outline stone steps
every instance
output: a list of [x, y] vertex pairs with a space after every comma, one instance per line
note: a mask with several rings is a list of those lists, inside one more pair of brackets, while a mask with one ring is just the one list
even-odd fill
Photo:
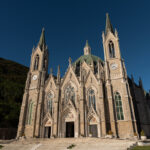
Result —
[[61, 139], [30, 139], [15, 141], [9, 144], [4, 144], [5, 147], [1, 150], [68, 150], [67, 147], [73, 144], [76, 146], [71, 149], [73, 150], [128, 150], [126, 149], [137, 142], [133, 141], [126, 140], [112, 139], [108, 139], [90, 138], [76, 138], [78, 139], [72, 138], [67, 138], [69, 139], [63, 138], [59, 138]]

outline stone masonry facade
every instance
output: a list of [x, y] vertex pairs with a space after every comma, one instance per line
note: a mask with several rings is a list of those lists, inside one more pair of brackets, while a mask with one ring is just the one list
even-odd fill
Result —
[[[102, 33], [102, 37], [104, 53], [104, 61], [98, 57], [91, 54], [91, 48], [87, 40], [83, 51], [85, 53], [74, 62], [69, 57], [69, 65], [65, 75], [61, 78], [59, 65], [58, 68], [57, 75], [54, 77], [52, 69], [48, 75], [48, 61], [49, 55], [48, 48], [45, 41], [45, 34], [43, 28], [38, 45], [32, 51], [30, 69], [28, 73], [22, 103], [18, 127], [17, 137], [22, 137], [20, 136], [47, 138], [56, 137], [60, 138], [69, 137], [87, 137], [91, 136], [96, 137], [105, 137], [110, 132], [112, 132], [113, 136], [117, 138], [133, 138], [135, 133], [138, 135], [143, 128], [149, 137], [150, 132], [150, 117], [146, 116], [150, 113], [148, 102], [143, 93], [142, 81], [140, 79], [140, 86], [135, 85], [133, 77], [132, 80], [128, 78], [124, 61], [121, 56], [118, 33], [116, 29], [114, 30], [111, 24], [108, 14], [106, 14], [106, 25], [105, 32]], [[142, 101], [141, 105], [137, 105], [137, 101]], [[145, 119], [141, 121], [143, 115]]]

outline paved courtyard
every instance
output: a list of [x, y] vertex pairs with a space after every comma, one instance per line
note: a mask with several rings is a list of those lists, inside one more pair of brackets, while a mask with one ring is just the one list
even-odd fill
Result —
[[76, 146], [72, 147], [72, 150], [128, 150], [126, 149], [137, 142], [128, 140], [110, 139], [106, 139], [90, 138], [81, 138], [77, 139], [73, 138], [70, 138], [66, 139], [31, 139], [16, 141], [9, 144], [0, 144], [4, 146], [2, 149], [3, 150], [68, 150], [67, 148], [73, 144]]

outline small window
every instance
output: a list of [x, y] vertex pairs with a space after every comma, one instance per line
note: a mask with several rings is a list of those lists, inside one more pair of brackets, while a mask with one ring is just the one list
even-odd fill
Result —
[[34, 63], [34, 70], [38, 70], [39, 64], [39, 55], [36, 55]]
[[115, 52], [114, 45], [112, 41], [110, 41], [109, 44], [109, 57], [111, 58], [115, 58]]
[[115, 94], [115, 104], [116, 110], [117, 120], [124, 120], [123, 110], [122, 106], [122, 102], [120, 94], [117, 92]]

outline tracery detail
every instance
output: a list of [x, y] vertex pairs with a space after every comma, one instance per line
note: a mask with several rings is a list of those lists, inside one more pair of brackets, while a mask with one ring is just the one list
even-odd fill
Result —
[[93, 106], [93, 107], [96, 111], [96, 106], [95, 93], [93, 89], [91, 89], [88, 91], [89, 101], [89, 107]]
[[52, 116], [53, 106], [53, 100], [54, 96], [50, 91], [47, 95], [47, 110]]
[[74, 86], [73, 88], [70, 84], [66, 87], [65, 92], [65, 102], [68, 102], [69, 99], [72, 100], [73, 103], [75, 103], [75, 95]]

